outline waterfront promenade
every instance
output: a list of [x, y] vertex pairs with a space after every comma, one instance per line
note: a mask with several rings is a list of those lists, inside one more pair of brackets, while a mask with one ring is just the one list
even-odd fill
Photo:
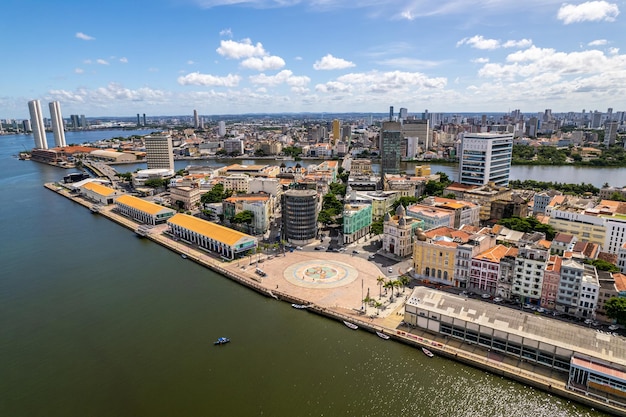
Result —
[[[195, 247], [173, 239], [164, 233], [166, 225], [154, 227], [147, 238], [179, 254], [185, 254], [188, 260], [196, 262], [246, 286], [264, 295], [288, 302], [309, 305], [309, 311], [337, 320], [347, 320], [357, 324], [361, 329], [373, 332], [380, 331], [390, 335], [392, 339], [413, 346], [426, 346], [435, 353], [521, 382], [560, 396], [612, 414], [626, 416], [626, 410], [611, 407], [601, 401], [566, 389], [565, 375], [552, 372], [546, 368], [496, 354], [476, 345], [470, 345], [403, 325], [403, 303], [410, 290], [400, 291], [398, 296], [394, 293], [393, 299], [378, 286], [377, 278], [383, 275], [376, 265], [358, 257], [337, 253], [293, 251], [285, 254], [255, 255], [231, 262], [225, 262]], [[139, 224], [112, 211], [112, 206], [101, 208], [100, 214], [136, 233]], [[90, 202], [70, 192], [60, 184], [50, 183], [45, 187], [89, 209], [94, 205]], [[368, 306], [363, 311], [363, 298], [367, 296], [384, 304], [381, 310]], [[256, 267], [262, 268], [267, 275], [262, 278], [255, 274]]]

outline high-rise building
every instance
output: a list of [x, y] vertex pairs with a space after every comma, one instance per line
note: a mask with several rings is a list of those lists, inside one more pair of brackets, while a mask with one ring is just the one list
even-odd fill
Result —
[[342, 139], [341, 136], [341, 124], [339, 120], [335, 118], [332, 122], [332, 126], [333, 142], [331, 143], [335, 144]]
[[400, 108], [399, 111], [399, 119], [404, 120], [408, 117], [408, 109], [406, 108]]
[[610, 121], [606, 120], [604, 128], [605, 126], [604, 145], [607, 146], [614, 145], [616, 141], [617, 133], [618, 122], [614, 121]]
[[64, 122], [62, 116], [60, 105], [59, 101], [54, 101], [49, 103], [49, 107], [50, 111], [52, 126], [54, 137], [56, 147], [67, 147], [64, 131]]
[[430, 127], [430, 123], [428, 119], [416, 119], [415, 117], [411, 117], [403, 121], [402, 128], [402, 136], [405, 138], [410, 137], [414, 137], [418, 138], [418, 145], [422, 147], [423, 152], [428, 150], [432, 145], [432, 133]]
[[41, 105], [39, 100], [33, 100], [28, 102], [32, 128], [35, 144], [35, 148], [40, 149], [48, 149], [46, 134]]
[[226, 134], [226, 130], [225, 123], [224, 121], [220, 121], [218, 124], [219, 128], [219, 136], [223, 136]]
[[147, 169], [168, 169], [174, 172], [174, 166], [173, 147], [171, 137], [168, 135], [151, 135], [144, 137], [146, 152]]
[[197, 110], [194, 109], [193, 115], [194, 119], [194, 128], [199, 128], [200, 124], [199, 120], [199, 116]]
[[352, 135], [352, 127], [349, 125], [343, 125], [341, 129], [341, 141], [346, 140], [347, 143], [350, 144]]
[[144, 112], [143, 117], [143, 126], [147, 126], [146, 114]]
[[140, 115], [138, 112], [137, 117], [137, 126], [141, 126], [141, 122]]
[[303, 190], [291, 189], [282, 194], [282, 218], [283, 226], [282, 228], [283, 238], [292, 243], [299, 244], [307, 244], [313, 241], [317, 236], [318, 196], [317, 191], [308, 189]]
[[381, 178], [384, 182], [385, 174], [398, 174], [400, 170], [401, 149], [402, 143], [401, 123], [392, 121], [383, 122], [382, 127], [380, 140], [381, 160]]
[[472, 185], [483, 185], [492, 182], [499, 186], [508, 186], [512, 155], [513, 133], [465, 133], [461, 142], [459, 156], [460, 160], [459, 173], [459, 182], [463, 184]]

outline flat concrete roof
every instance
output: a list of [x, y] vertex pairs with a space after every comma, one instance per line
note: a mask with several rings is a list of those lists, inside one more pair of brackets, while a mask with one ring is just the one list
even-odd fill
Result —
[[417, 287], [412, 294], [406, 304], [469, 322], [545, 343], [607, 361], [626, 366], [626, 338], [615, 336], [541, 315], [517, 310], [500, 305], [463, 297], [424, 287]]

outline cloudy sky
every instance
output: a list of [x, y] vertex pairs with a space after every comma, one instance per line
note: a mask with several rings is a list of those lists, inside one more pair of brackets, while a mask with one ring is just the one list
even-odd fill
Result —
[[0, 32], [3, 59], [0, 68], [0, 118], [28, 118], [27, 102], [36, 98], [46, 102], [60, 100], [64, 117], [79, 113], [87, 116], [190, 115], [196, 108], [201, 115], [263, 112], [387, 112], [390, 105], [416, 112], [507, 112], [516, 108], [527, 114], [550, 108], [555, 112], [590, 110], [626, 110], [626, 1], [498, 0], [231, 0], [59, 0], [10, 0], [3, 4]]

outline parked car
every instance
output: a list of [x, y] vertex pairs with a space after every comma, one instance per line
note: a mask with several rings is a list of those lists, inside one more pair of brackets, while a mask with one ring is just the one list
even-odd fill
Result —
[[491, 294], [487, 293], [485, 293], [480, 296], [484, 299], [488, 299], [491, 298]]
[[614, 324], [609, 326], [608, 325], [608, 329], [612, 331], [616, 330], [620, 327], [618, 325]]
[[371, 254], [368, 256], [368, 260], [369, 258], [370, 260], [375, 258], [375, 254]]
[[326, 247], [322, 246], [318, 246], [314, 248], [316, 249], [314, 250], [323, 251], [321, 250], [326, 250]]
[[389, 267], [388, 270], [389, 273], [392, 273], [393, 272], [393, 268], [391, 267]]
[[497, 303], [498, 303], [503, 301], [504, 300], [500, 297], [496, 297], [492, 300]]
[[359, 251], [357, 250], [353, 250], [352, 253], [355, 254], [359, 254]]
[[297, 250], [301, 250], [304, 249], [300, 246], [297, 246], [296, 249]]

